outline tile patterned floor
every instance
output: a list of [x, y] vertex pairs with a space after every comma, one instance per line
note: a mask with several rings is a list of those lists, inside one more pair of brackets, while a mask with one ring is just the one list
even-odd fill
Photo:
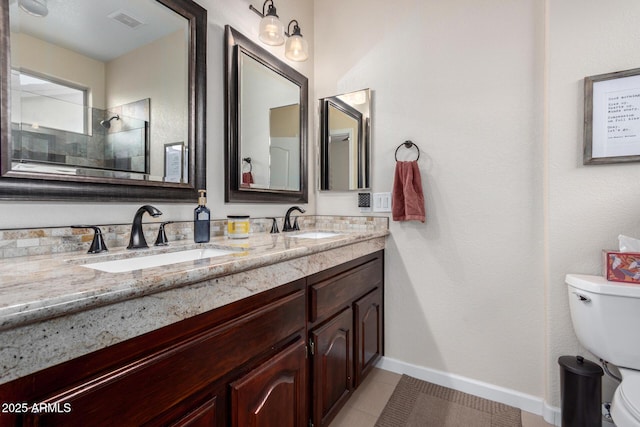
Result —
[[[356, 391], [330, 425], [330, 427], [373, 427], [376, 421], [394, 390], [401, 376], [395, 373], [375, 368]], [[542, 417], [522, 411], [522, 423], [523, 427], [548, 427], [552, 425], [546, 423]]]

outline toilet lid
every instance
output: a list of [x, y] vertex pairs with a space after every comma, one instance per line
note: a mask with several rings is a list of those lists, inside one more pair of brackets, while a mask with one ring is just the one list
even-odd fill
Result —
[[622, 399], [624, 405], [631, 414], [638, 420], [640, 420], [640, 376], [632, 376], [624, 379], [619, 387], [620, 389], [620, 396]]

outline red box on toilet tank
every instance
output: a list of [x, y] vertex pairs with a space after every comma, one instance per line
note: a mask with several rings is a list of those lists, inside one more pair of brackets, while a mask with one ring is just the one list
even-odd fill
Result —
[[640, 253], [628, 252], [604, 251], [603, 252], [605, 256], [606, 278], [607, 280], [611, 281], [640, 284]]

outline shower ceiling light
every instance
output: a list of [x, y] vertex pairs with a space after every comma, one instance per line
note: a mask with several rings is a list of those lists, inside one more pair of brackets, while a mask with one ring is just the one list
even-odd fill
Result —
[[47, 0], [18, 0], [19, 7], [24, 11], [29, 14], [33, 16], [40, 17], [45, 17], [48, 13]]

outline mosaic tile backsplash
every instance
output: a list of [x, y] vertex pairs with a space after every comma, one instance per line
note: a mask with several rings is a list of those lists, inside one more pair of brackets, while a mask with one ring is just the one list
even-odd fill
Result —
[[[52, 227], [50, 228], [15, 229], [0, 230], [0, 258], [11, 258], [24, 256], [41, 255], [87, 251], [93, 238], [93, 231], [89, 229], [73, 229], [69, 227]], [[309, 229], [343, 231], [353, 230], [368, 231], [384, 230], [388, 229], [389, 217], [357, 216], [309, 216], [297, 216], [301, 230]], [[107, 248], [127, 247], [132, 224], [100, 225]], [[164, 227], [169, 241], [193, 240], [193, 221], [177, 221]], [[271, 230], [272, 220], [268, 218], [250, 218], [251, 233], [267, 233]], [[145, 223], [143, 227], [146, 240], [151, 246], [155, 241], [159, 227], [160, 221]], [[227, 219], [213, 219], [211, 223], [211, 237], [217, 237], [226, 235]], [[283, 217], [277, 218], [278, 228], [282, 231]]]

